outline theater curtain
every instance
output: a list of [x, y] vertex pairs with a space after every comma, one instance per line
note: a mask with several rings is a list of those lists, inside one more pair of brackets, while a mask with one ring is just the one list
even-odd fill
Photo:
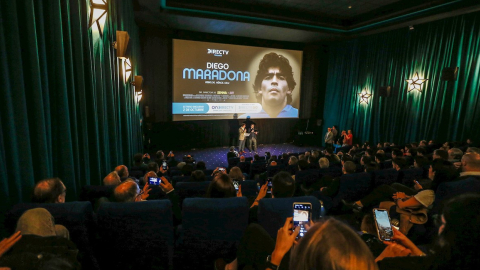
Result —
[[[373, 142], [386, 141], [400, 143], [418, 141], [422, 139], [434, 139], [440, 141], [459, 141], [468, 138], [480, 138], [480, 90], [480, 13], [474, 13], [415, 26], [414, 30], [410, 31], [406, 28], [348, 41], [335, 43], [330, 48], [330, 52], [324, 113], [325, 123], [323, 133], [328, 126], [338, 125], [340, 129], [351, 129], [358, 142], [369, 141]], [[413, 91], [408, 93], [406, 79], [412, 78], [416, 72], [422, 77], [430, 79], [423, 85], [423, 92]], [[442, 68], [459, 66], [458, 80], [454, 82], [440, 81]], [[360, 100], [358, 93], [365, 89], [372, 94], [369, 104], [359, 104]], [[379, 86], [392, 86], [393, 97], [379, 97]]]
[[100, 184], [102, 178], [118, 164], [131, 164], [133, 154], [142, 148], [139, 110], [133, 87], [124, 83], [121, 71], [121, 60], [116, 58], [116, 53], [111, 45], [115, 38], [116, 29], [129, 31], [133, 74], [138, 74], [140, 64], [138, 30], [133, 17], [132, 1], [109, 0], [107, 20], [103, 37], [88, 27], [89, 0], [52, 0], [44, 1], [26, 0], [22, 1], [0, 1], [0, 114], [0, 205], [2, 214], [14, 203], [30, 200], [32, 187], [36, 181], [49, 177], [61, 177], [67, 188], [67, 200], [76, 200], [82, 186], [89, 184]]

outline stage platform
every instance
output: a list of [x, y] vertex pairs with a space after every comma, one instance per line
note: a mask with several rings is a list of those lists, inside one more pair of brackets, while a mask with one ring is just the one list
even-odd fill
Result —
[[[207, 169], [214, 169], [217, 167], [228, 167], [227, 154], [229, 150], [229, 147], [216, 147], [214, 148], [196, 149], [181, 151], [177, 151], [173, 150], [177, 161], [181, 161], [183, 156], [189, 154], [193, 156], [196, 161], [203, 161], [206, 163]], [[289, 143], [285, 143], [283, 144], [264, 144], [258, 145], [257, 153], [262, 156], [267, 152], [271, 152], [271, 155], [276, 155], [278, 156], [284, 153], [296, 153], [308, 151], [313, 150], [320, 150], [320, 148], [312, 146], [299, 146]], [[248, 148], [244, 149], [247, 153], [244, 154], [245, 157], [253, 157], [254, 153], [249, 152]], [[162, 149], [166, 155], [171, 150], [167, 149]], [[153, 154], [152, 158], [155, 156]]]

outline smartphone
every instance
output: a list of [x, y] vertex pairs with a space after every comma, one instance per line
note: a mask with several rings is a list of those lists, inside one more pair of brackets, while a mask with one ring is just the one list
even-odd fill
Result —
[[300, 228], [299, 235], [298, 233], [297, 239], [303, 237], [306, 232], [305, 224], [308, 224], [311, 219], [311, 211], [312, 207], [311, 203], [305, 202], [294, 202], [293, 205], [293, 230], [295, 230], [295, 228], [299, 226]]
[[155, 177], [149, 177], [149, 185], [160, 185], [161, 181], [161, 178]]
[[237, 191], [239, 190], [239, 182], [235, 180], [233, 182], [236, 192]]
[[375, 208], [374, 210], [373, 208], [373, 213], [379, 239], [383, 241], [392, 241], [393, 235], [392, 225], [391, 224], [389, 215], [387, 210], [383, 209]]
[[163, 160], [162, 165], [163, 170], [167, 170], [167, 163], [168, 162], [164, 161]]
[[225, 172], [225, 168], [219, 168], [219, 171], [224, 172]]
[[272, 178], [268, 178], [267, 181], [267, 193], [270, 194], [272, 190]]
[[413, 181], [418, 185], [420, 185], [418, 181], [416, 180]]

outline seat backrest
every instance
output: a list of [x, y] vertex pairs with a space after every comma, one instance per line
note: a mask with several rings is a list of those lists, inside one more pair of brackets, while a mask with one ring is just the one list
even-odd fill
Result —
[[115, 186], [103, 186], [89, 185], [85, 185], [87, 186], [83, 186], [81, 192], [79, 196], [79, 200], [82, 201], [90, 201], [90, 202], [93, 206], [97, 200], [102, 197], [110, 198], [113, 194], [113, 192], [115, 188]]
[[228, 161], [228, 167], [229, 169], [235, 166], [240, 162], [240, 158], [238, 157], [232, 157], [234, 158], [229, 158]]
[[100, 269], [97, 259], [93, 251], [94, 243], [94, 239], [96, 232], [96, 225], [94, 219], [92, 204], [87, 201], [83, 202], [77, 201], [78, 202], [56, 203], [23, 203], [15, 205], [6, 215], [5, 225], [10, 234], [15, 230], [17, 221], [23, 213], [27, 210], [40, 207], [48, 210], [55, 219], [55, 223], [65, 226], [69, 231], [71, 240], [76, 244], [79, 251], [79, 260], [84, 269]]
[[202, 182], [180, 182], [176, 184], [175, 190], [178, 195], [180, 199], [180, 203], [182, 203], [185, 198], [205, 197], [203, 196], [205, 196], [209, 185], [210, 185], [211, 181], [204, 181]]
[[241, 186], [242, 195], [248, 197], [254, 197], [257, 195], [258, 191], [257, 181], [251, 180], [245, 180], [240, 182]]
[[372, 177], [370, 173], [362, 172], [364, 173], [345, 174], [340, 177], [340, 183], [339, 190], [337, 194], [333, 199], [333, 207], [336, 207], [341, 204], [341, 200], [352, 201], [356, 201], [366, 196], [370, 192], [372, 184]]
[[172, 177], [172, 184], [175, 188], [176, 186], [176, 184], [180, 182], [185, 182], [190, 181], [188, 180], [192, 177], [190, 176], [176, 176]]
[[284, 170], [285, 166], [283, 164], [279, 164], [275, 166], [269, 166], [266, 168], [268, 176], [269, 177], [273, 177], [279, 172], [283, 170]]
[[276, 239], [277, 232], [279, 228], [283, 226], [287, 217], [293, 217], [293, 202], [308, 202], [312, 204], [312, 219], [317, 220], [320, 215], [321, 206], [319, 200], [312, 196], [303, 196], [301, 197], [279, 198], [263, 199], [259, 201], [258, 210], [258, 219], [259, 223], [270, 235], [274, 239]]
[[413, 180], [417, 179], [421, 179], [421, 178], [423, 174], [423, 169], [421, 168], [413, 168], [409, 169], [406, 169], [401, 171], [403, 174], [403, 176], [401, 180], [403, 185], [407, 186], [408, 187], [413, 187], [414, 183]]
[[397, 180], [398, 175], [398, 171], [392, 168], [391, 169], [387, 169], [379, 170], [375, 171], [373, 175], [374, 179], [374, 187], [381, 186], [379, 185], [385, 184], [389, 185], [395, 183]]
[[473, 177], [469, 177], [469, 178], [462, 180], [451, 182], [445, 182], [440, 184], [437, 189], [435, 195], [435, 199], [431, 213], [432, 214], [436, 214], [440, 213], [444, 203], [449, 199], [455, 196], [467, 193], [480, 193], [480, 179]]
[[98, 220], [99, 243], [97, 253], [103, 269], [168, 269], [172, 266], [174, 241], [173, 220], [170, 200], [157, 200], [155, 201], [120, 203], [105, 203], [100, 206], [97, 216]]
[[248, 224], [248, 217], [249, 207], [247, 197], [235, 197], [233, 198], [188, 198], [183, 202], [182, 221], [182, 230], [179, 245], [182, 249], [181, 258], [183, 269], [206, 269], [211, 268], [213, 261], [219, 257], [223, 257], [228, 253], [234, 257], [236, 256], [236, 246], [239, 242]]
[[266, 171], [266, 163], [260, 162], [255, 162], [251, 164], [250, 168], [250, 172], [249, 174], [251, 179], [254, 179], [255, 175], [258, 174], [262, 173]]

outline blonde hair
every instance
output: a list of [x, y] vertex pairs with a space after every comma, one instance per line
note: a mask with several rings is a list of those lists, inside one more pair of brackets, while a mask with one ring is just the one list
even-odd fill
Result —
[[327, 158], [323, 157], [319, 159], [319, 164], [320, 168], [328, 168], [329, 166], [329, 160]]
[[319, 222], [312, 226], [293, 251], [290, 260], [290, 269], [295, 270], [308, 270], [312, 269], [333, 270], [355, 270], [359, 269], [366, 270], [377, 270], [378, 267], [371, 252], [367, 246], [353, 230], [343, 223], [332, 218], [325, 221]]
[[232, 168], [231, 168], [229, 173], [229, 177], [233, 180], [243, 180], [244, 178], [244, 176], [240, 168], [236, 166]]

